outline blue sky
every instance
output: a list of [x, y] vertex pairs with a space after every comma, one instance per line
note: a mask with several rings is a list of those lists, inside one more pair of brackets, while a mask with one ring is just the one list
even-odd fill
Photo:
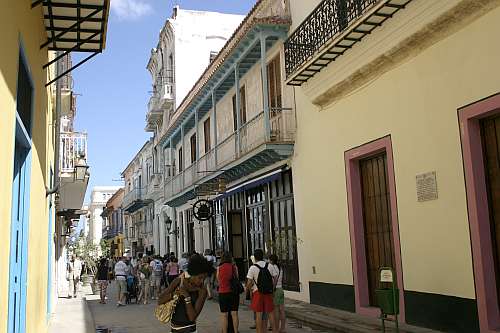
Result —
[[[147, 139], [151, 136], [144, 131], [146, 110], [151, 88], [151, 80], [146, 68], [151, 48], [156, 47], [159, 32], [167, 18], [171, 16], [173, 4], [178, 4], [184, 9], [206, 10], [239, 14], [246, 14], [254, 4], [256, 0], [111, 0], [111, 7], [106, 48], [104, 52], [74, 71], [75, 93], [79, 94], [77, 102], [77, 114], [75, 130], [88, 132], [88, 154], [91, 176], [86, 198], [87, 203], [92, 186], [107, 185], [121, 185], [120, 173]], [[80, 55], [74, 55], [74, 62], [79, 61]]]

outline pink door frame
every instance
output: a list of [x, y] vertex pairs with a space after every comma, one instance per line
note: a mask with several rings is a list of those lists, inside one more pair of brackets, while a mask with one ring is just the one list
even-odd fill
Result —
[[483, 152], [480, 129], [480, 123], [481, 119], [500, 112], [500, 94], [498, 94], [459, 109], [458, 114], [459, 119], [466, 187], [467, 202], [473, 260], [474, 277], [475, 281], [477, 303], [481, 332], [500, 332], [500, 311], [496, 296], [497, 295], [492, 246], [490, 227], [490, 221]]
[[376, 317], [380, 315], [380, 309], [369, 306], [369, 297], [367, 271], [365, 248], [363, 215], [360, 170], [359, 163], [360, 159], [366, 158], [384, 152], [387, 154], [387, 172], [390, 194], [391, 216], [393, 232], [393, 246], [394, 246], [397, 282], [400, 295], [400, 313], [399, 318], [400, 322], [405, 322], [405, 315], [402, 266], [399, 232], [395, 181], [392, 145], [390, 135], [382, 138], [352, 149], [345, 152], [345, 159], [347, 188], [349, 221], [355, 292], [356, 312], [367, 316]]

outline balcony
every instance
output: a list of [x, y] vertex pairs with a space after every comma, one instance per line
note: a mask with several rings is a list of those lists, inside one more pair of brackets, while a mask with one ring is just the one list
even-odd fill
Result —
[[185, 169], [165, 182], [165, 197], [167, 204], [175, 206], [195, 197], [195, 188], [204, 183], [212, 183], [217, 177], [222, 177], [228, 182], [234, 181], [275, 163], [287, 159], [292, 155], [296, 129], [294, 109], [290, 108], [271, 108], [269, 116], [269, 131], [267, 135], [265, 116], [264, 112], [261, 112], [241, 126], [238, 132], [235, 132], [217, 144], [215, 148], [210, 151]]
[[157, 122], [162, 122], [163, 112], [173, 107], [174, 99], [174, 85], [173, 74], [171, 70], [162, 70], [157, 77], [154, 85], [153, 94], [148, 103], [148, 112], [146, 116], [146, 131], [151, 132], [155, 130]]
[[156, 201], [160, 200], [163, 195], [163, 174], [158, 173], [154, 173], [156, 174], [153, 174], [147, 187], [147, 189], [146, 198], [152, 200], [152, 201]]
[[147, 187], [142, 188], [135, 188], [125, 194], [122, 205], [125, 212], [132, 213], [143, 207], [148, 205], [153, 202], [152, 200], [147, 198]]
[[285, 66], [288, 85], [300, 86], [349, 50], [356, 44], [400, 10], [405, 8], [411, 0], [323, 0], [288, 38], [285, 44]]
[[87, 164], [87, 134], [75, 132], [63, 132], [60, 134], [59, 147], [59, 173], [61, 185], [59, 189], [59, 205], [61, 210], [78, 210], [82, 207], [86, 190], [88, 185], [89, 177], [88, 171], [83, 180], [76, 179], [76, 166], [82, 164]]

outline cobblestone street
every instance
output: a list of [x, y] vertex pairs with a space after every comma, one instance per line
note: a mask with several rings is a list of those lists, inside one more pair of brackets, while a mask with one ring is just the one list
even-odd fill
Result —
[[[111, 333], [137, 333], [170, 332], [169, 327], [160, 323], [155, 317], [153, 312], [155, 307], [156, 301], [152, 301], [147, 305], [132, 304], [118, 308], [116, 305], [116, 294], [115, 287], [116, 283], [113, 282], [108, 288], [108, 299], [105, 305], [99, 304], [99, 295], [87, 295], [86, 298], [96, 326], [96, 332]], [[219, 320], [220, 316], [218, 305], [216, 301], [207, 301], [200, 316], [197, 320], [199, 333], [213, 333], [221, 331]], [[239, 317], [240, 315], [240, 333], [256, 332], [248, 328], [253, 324], [253, 315], [246, 305], [240, 306]], [[312, 332], [322, 332], [303, 327], [293, 322], [288, 323], [287, 333]]]

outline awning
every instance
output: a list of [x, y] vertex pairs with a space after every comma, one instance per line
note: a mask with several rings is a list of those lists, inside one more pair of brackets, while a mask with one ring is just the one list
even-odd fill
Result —
[[245, 190], [251, 189], [264, 184], [271, 182], [280, 178], [283, 171], [282, 169], [278, 169], [243, 183], [235, 186], [227, 191], [223, 194], [215, 198], [214, 200], [220, 200], [227, 197]]
[[49, 85], [101, 52], [105, 47], [110, 0], [32, 0], [32, 8], [43, 5], [43, 19], [47, 34], [47, 40], [39, 46], [42, 48], [48, 47], [48, 50], [61, 51], [59, 55], [44, 65], [44, 69], [71, 52], [86, 52], [91, 54], [63, 73], [46, 84]]

